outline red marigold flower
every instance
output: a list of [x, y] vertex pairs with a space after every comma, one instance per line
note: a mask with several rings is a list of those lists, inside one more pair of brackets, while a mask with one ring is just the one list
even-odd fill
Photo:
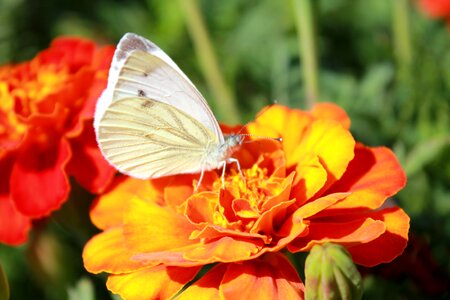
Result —
[[90, 41], [77, 38], [58, 38], [45, 50], [28, 62], [0, 67], [0, 218], [2, 222], [0, 229], [0, 242], [12, 245], [17, 245], [26, 242], [32, 219], [43, 217], [58, 209], [67, 198], [70, 190], [69, 176], [73, 176], [81, 186], [94, 193], [102, 192], [111, 180], [115, 171], [106, 163], [97, 147], [94, 132], [91, 124], [96, 101], [106, 84], [109, 64], [114, 51], [113, 47], [98, 48]]
[[450, 17], [450, 0], [419, 0], [419, 4], [423, 11], [427, 13], [430, 16], [436, 18], [446, 18]]
[[398, 206], [383, 207], [385, 200], [399, 191], [406, 183], [405, 174], [391, 151], [383, 147], [371, 148], [356, 144], [349, 130], [350, 121], [343, 110], [332, 104], [319, 104], [310, 113], [275, 105], [261, 114], [247, 129], [250, 134], [283, 138], [281, 143], [271, 140], [260, 140], [245, 144], [234, 154], [241, 164], [245, 182], [234, 166], [228, 167], [223, 187], [219, 171], [207, 172], [198, 192], [193, 192], [199, 175], [178, 175], [152, 180], [120, 179], [110, 191], [100, 197], [91, 210], [91, 220], [103, 232], [92, 238], [85, 247], [83, 257], [86, 269], [93, 273], [105, 272], [110, 273], [107, 283], [109, 289], [125, 298], [171, 298], [198, 274], [201, 267], [215, 263], [214, 267], [180, 294], [181, 299], [201, 295], [205, 298], [223, 297], [229, 299], [245, 298], [250, 292], [253, 298], [288, 299], [303, 299], [303, 285], [298, 274], [282, 251], [298, 252], [308, 251], [315, 245], [330, 242], [344, 246], [359, 265], [370, 266], [391, 261], [401, 253], [406, 245], [410, 219]]

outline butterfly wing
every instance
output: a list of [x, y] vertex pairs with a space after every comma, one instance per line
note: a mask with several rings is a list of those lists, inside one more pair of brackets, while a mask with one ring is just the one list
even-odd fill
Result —
[[98, 141], [101, 149], [106, 159], [120, 171], [131, 176], [144, 179], [184, 173], [195, 173], [201, 171], [204, 157], [209, 145], [217, 146], [218, 142], [217, 138], [209, 129], [188, 114], [171, 105], [143, 97], [129, 97], [112, 102], [107, 109], [99, 122]]
[[141, 37], [131, 33], [127, 33], [118, 44], [110, 70], [107, 89], [103, 93], [97, 104], [94, 125], [98, 133], [99, 121], [109, 105], [113, 102], [123, 98], [134, 97], [144, 97], [174, 106], [198, 121], [216, 135], [219, 142], [223, 142], [224, 138], [216, 119], [207, 104], [204, 98], [187, 77], [179, 68], [161, 49], [151, 42]]

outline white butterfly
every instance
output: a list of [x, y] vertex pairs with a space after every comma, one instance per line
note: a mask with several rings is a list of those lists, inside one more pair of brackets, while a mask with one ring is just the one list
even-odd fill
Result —
[[222, 167], [225, 172], [225, 163], [236, 162], [240, 171], [239, 162], [230, 156], [243, 142], [244, 135], [232, 135], [224, 136], [213, 114], [204, 98], [178, 66], [155, 44], [144, 38], [132, 33], [127, 33], [121, 39], [115, 52], [109, 73], [108, 84], [97, 103], [95, 114], [94, 125], [98, 143], [103, 154], [110, 163], [120, 171], [133, 177], [144, 179], [184, 173], [201, 173], [197, 188], [202, 179], [204, 171], [215, 169]]

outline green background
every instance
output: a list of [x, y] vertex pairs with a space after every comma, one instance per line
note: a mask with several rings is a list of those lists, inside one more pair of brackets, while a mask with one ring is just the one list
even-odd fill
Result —
[[[318, 101], [332, 101], [343, 107], [351, 117], [353, 135], [360, 141], [371, 146], [387, 145], [394, 150], [408, 175], [408, 186], [393, 199], [411, 216], [411, 244], [403, 257], [392, 264], [361, 270], [364, 277], [365, 299], [444, 299], [449, 297], [450, 239], [450, 29], [443, 21], [430, 19], [419, 8], [415, 1], [399, 0], [313, 0], [313, 17], [315, 28], [316, 57], [318, 61]], [[302, 68], [306, 61], [300, 57], [299, 50], [302, 40], [297, 33], [295, 1], [259, 1], [217, 0], [193, 2], [198, 4], [209, 39], [195, 44], [195, 18], [181, 1], [33, 0], [0, 0], [0, 65], [31, 59], [40, 50], [47, 48], [52, 39], [61, 35], [87, 36], [101, 44], [115, 44], [125, 32], [134, 32], [149, 38], [166, 51], [194, 83], [208, 100], [220, 122], [248, 122], [265, 105], [275, 102], [298, 108], [308, 108], [306, 77]], [[75, 186], [70, 200], [50, 218], [39, 222], [26, 245], [15, 248], [0, 245], [0, 261], [7, 275], [11, 290], [11, 299], [112, 299], [104, 285], [105, 276], [92, 276], [82, 268], [81, 253], [84, 244], [96, 231], [90, 223], [86, 212], [93, 197]], [[211, 53], [217, 58], [219, 78], [213, 77], [201, 64]], [[214, 87], [222, 83], [229, 94], [226, 103], [218, 98]], [[212, 44], [212, 52], [205, 52], [203, 46]], [[238, 116], [231, 108], [237, 106]]]

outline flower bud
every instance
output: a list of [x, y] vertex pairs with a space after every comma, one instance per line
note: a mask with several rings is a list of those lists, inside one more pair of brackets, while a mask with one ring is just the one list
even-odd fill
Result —
[[307, 300], [318, 299], [361, 299], [362, 293], [362, 282], [361, 277], [352, 260], [351, 256], [343, 246], [327, 243], [323, 245], [315, 245], [308, 256], [305, 263], [305, 275], [306, 279], [305, 290], [305, 297]]

